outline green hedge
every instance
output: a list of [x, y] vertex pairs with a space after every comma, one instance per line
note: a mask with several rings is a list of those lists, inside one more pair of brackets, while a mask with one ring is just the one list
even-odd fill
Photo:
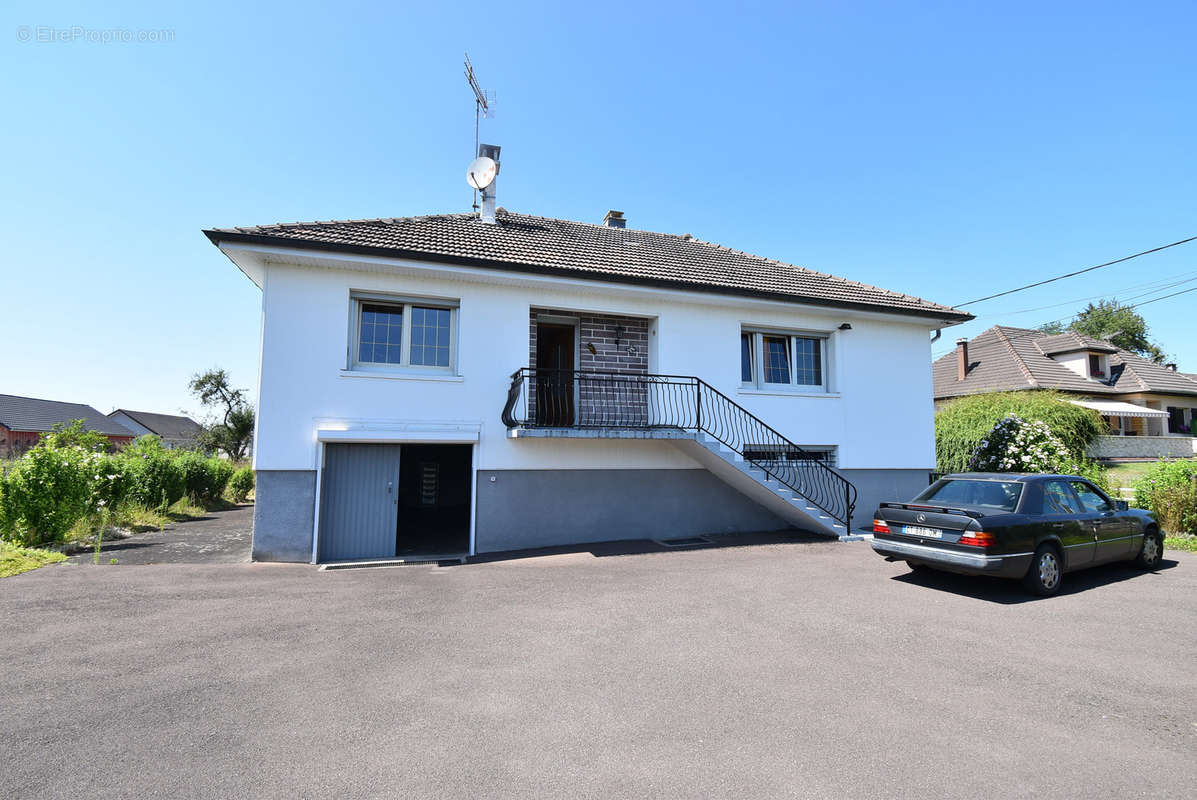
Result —
[[1161, 528], [1168, 533], [1197, 533], [1197, 459], [1191, 460], [1163, 461], [1154, 465], [1135, 484], [1135, 506], [1154, 511]]
[[122, 451], [114, 453], [89, 448], [75, 436], [50, 435], [0, 474], [0, 537], [24, 547], [63, 541], [76, 522], [130, 502], [162, 510], [188, 495], [198, 503], [210, 503], [222, 498], [236, 470], [225, 460], [189, 451], [166, 450], [155, 436], [143, 436]]
[[1085, 450], [1095, 437], [1105, 432], [1107, 428], [1096, 411], [1072, 404], [1059, 393], [1041, 390], [1037, 391], [990, 393], [962, 397], [951, 401], [935, 416], [937, 467], [939, 472], [956, 472], [965, 471], [974, 452], [999, 421], [1010, 415], [1045, 423], [1050, 429], [1079, 460], [1084, 458]]
[[255, 476], [252, 467], [248, 466], [243, 466], [234, 472], [229, 482], [228, 490], [230, 497], [234, 502], [239, 503], [244, 502], [255, 486]]

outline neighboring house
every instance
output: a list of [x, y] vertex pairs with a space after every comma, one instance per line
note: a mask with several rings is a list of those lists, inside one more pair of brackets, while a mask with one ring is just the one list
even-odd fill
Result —
[[185, 416], [117, 409], [107, 415], [131, 430], [138, 436], [151, 434], [159, 437], [166, 449], [189, 449], [197, 447], [199, 435], [204, 431], [200, 424]]
[[36, 444], [42, 434], [52, 431], [55, 425], [68, 424], [77, 419], [82, 420], [85, 429], [104, 434], [114, 445], [122, 446], [131, 442], [135, 436], [132, 431], [88, 405], [39, 399], [9, 395], [0, 395], [0, 457], [9, 458], [19, 456]]
[[263, 292], [259, 417], [254, 450], [257, 475], [254, 553], [256, 559], [319, 561], [468, 554], [616, 539], [672, 539], [703, 534], [796, 527], [839, 536], [868, 522], [879, 500], [908, 499], [924, 487], [935, 462], [928, 333], [972, 318], [952, 308], [682, 236], [627, 229], [618, 211], [598, 225], [499, 211], [493, 222], [462, 214], [208, 230], [204, 232]]
[[957, 350], [938, 359], [933, 366], [934, 392], [937, 409], [952, 398], [981, 392], [1038, 389], [1054, 389], [1076, 396], [1075, 403], [1098, 410], [1109, 428], [1109, 436], [1100, 436], [1089, 453], [1097, 458], [1126, 458], [1193, 457], [1197, 441], [1192, 435], [1197, 429], [1197, 377], [1176, 371], [1175, 365], [1157, 363], [1103, 341], [1072, 332], [1051, 335], [1032, 329], [994, 326], [970, 340], [957, 340]]

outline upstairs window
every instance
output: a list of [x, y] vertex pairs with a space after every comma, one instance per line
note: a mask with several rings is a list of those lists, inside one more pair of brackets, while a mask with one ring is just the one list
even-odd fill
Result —
[[761, 389], [789, 387], [795, 390], [826, 391], [827, 385], [825, 372], [827, 341], [825, 337], [817, 335], [744, 330], [741, 335], [741, 386]]
[[1088, 355], [1089, 371], [1090, 377], [1104, 379], [1106, 376], [1103, 357], [1099, 354], [1091, 353]]
[[403, 301], [356, 295], [353, 300], [354, 314], [350, 349], [352, 367], [363, 369], [408, 369], [418, 372], [452, 372], [455, 366], [457, 304], [451, 302]]

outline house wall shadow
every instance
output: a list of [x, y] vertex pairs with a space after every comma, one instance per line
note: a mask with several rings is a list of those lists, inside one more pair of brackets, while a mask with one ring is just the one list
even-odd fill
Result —
[[[835, 542], [832, 538], [794, 529], [782, 530], [732, 534], [707, 535], [697, 538], [703, 541], [677, 546], [670, 546], [659, 540], [640, 539], [607, 541], [479, 554], [465, 560], [465, 565], [510, 561], [556, 555], [586, 553], [598, 558], [635, 555], [671, 554], [701, 550], [722, 549], [759, 546], [798, 545]], [[441, 566], [460, 566], [459, 561], [444, 561]]]

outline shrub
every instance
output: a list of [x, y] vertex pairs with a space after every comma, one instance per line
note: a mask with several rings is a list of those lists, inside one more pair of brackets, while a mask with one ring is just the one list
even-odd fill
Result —
[[1174, 533], [1197, 533], [1197, 460], [1161, 461], [1155, 465], [1137, 481], [1134, 488], [1136, 506], [1154, 511], [1163, 530]]
[[194, 451], [177, 451], [174, 460], [183, 477], [185, 494], [198, 501], [209, 502], [220, 498], [234, 473], [234, 468], [226, 461], [213, 457], [206, 457]]
[[3, 510], [0, 516], [3, 520], [5, 537], [17, 545], [34, 546], [62, 540], [76, 521], [95, 509], [91, 477], [101, 456], [97, 453], [90, 453], [80, 447], [54, 448], [39, 445], [29, 450], [7, 477], [3, 494]]
[[111, 449], [111, 444], [106, 435], [83, 428], [83, 419], [77, 419], [68, 424], [59, 423], [54, 425], [50, 433], [43, 433], [39, 439], [39, 444], [49, 449], [61, 449], [73, 447], [78, 447], [90, 452], [103, 452]]
[[248, 466], [244, 466], [236, 470], [232, 476], [228, 487], [230, 496], [233, 502], [240, 503], [245, 501], [249, 493], [254, 489], [255, 483], [255, 477], [252, 467]]
[[127, 485], [126, 494], [129, 499], [152, 508], [167, 507], [182, 498], [187, 490], [184, 472], [171, 453], [162, 447], [157, 436], [142, 436], [120, 454], [125, 459]]
[[1043, 422], [1070, 453], [1076, 454], [1078, 461], [1082, 459], [1086, 448], [1096, 436], [1108, 430], [1096, 411], [1069, 403], [1059, 393], [1048, 391], [1025, 391], [980, 394], [955, 399], [935, 416], [937, 468], [941, 472], [957, 472], [965, 470], [980, 444], [1003, 418], [1013, 415], [1022, 419]]
[[1011, 414], [998, 422], [986, 437], [978, 445], [968, 463], [969, 470], [1001, 472], [1059, 473], [1085, 476], [1104, 489], [1108, 488], [1104, 469], [1068, 448], [1062, 439], [1053, 432], [1046, 422], [1035, 420], [1025, 420]]

